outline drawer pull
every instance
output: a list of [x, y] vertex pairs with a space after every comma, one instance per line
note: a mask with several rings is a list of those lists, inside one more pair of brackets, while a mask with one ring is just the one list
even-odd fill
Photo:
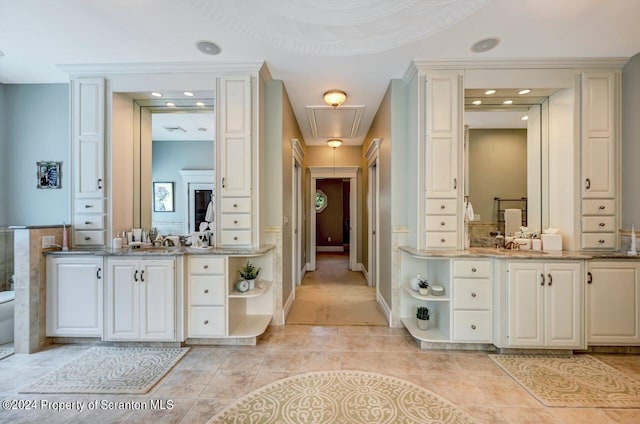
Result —
[[457, 189], [457, 178], [454, 178], [453, 183], [453, 188], [454, 190]]
[[604, 210], [605, 208], [605, 206], [604, 205], [600, 205], [599, 208], [600, 210]]
[[598, 242], [598, 243], [603, 244], [605, 243], [605, 240], [604, 239], [600, 239]]
[[541, 285], [542, 286], [546, 285], [545, 284], [545, 278], [544, 274], [541, 274], [541, 280], [542, 278]]
[[549, 280], [548, 286], [551, 286], [552, 284], [552, 276], [550, 273], [548, 274]]
[[476, 328], [477, 328], [475, 324], [472, 324], [471, 327], [472, 330], [476, 330]]
[[600, 228], [601, 227], [603, 227], [607, 224], [603, 223], [599, 223]]
[[236, 237], [235, 235], [233, 238], [234, 241], [237, 241], [238, 239], [237, 235]]
[[85, 225], [89, 225], [93, 223], [90, 221], [85, 221], [84, 223]]
[[477, 273], [477, 269], [475, 267], [470, 270], [475, 273], [476, 271]]
[[92, 208], [93, 206], [94, 205], [86, 204], [85, 203], [85, 208]]
[[441, 207], [441, 210], [443, 210], [445, 209], [445, 205], [441, 205], [440, 209]]
[[209, 292], [208, 288], [207, 290], [206, 288], [204, 291], [205, 294], [208, 294]]
[[140, 271], [136, 270], [135, 269], [134, 276], [134, 281], [137, 282], [138, 282], [138, 272]]
[[591, 185], [591, 182], [589, 178], [586, 179], [586, 184], [585, 188], [588, 189], [590, 189]]
[[476, 296], [477, 298], [477, 294], [474, 292], [472, 292], [471, 295], [471, 297], [475, 298]]
[[87, 241], [91, 240], [91, 237], [90, 236], [86, 236], [85, 235], [84, 240]]
[[204, 323], [206, 325], [208, 325], [209, 321], [207, 320], [205, 320]]
[[100, 268], [98, 268], [96, 273], [96, 277], [97, 279], [101, 279], [102, 278], [101, 273], [102, 269]]
[[443, 226], [445, 226], [446, 225], [444, 221], [442, 221], [440, 225]]
[[446, 241], [443, 237], [440, 241], [443, 243]]
[[208, 269], [208, 265], [204, 265], [203, 267], [204, 269]]
[[588, 275], [587, 284], [592, 284], [593, 280], [593, 277], [591, 272], [588, 272], [587, 275]]
[[141, 280], [139, 280], [143, 282], [145, 281], [144, 278], [144, 270], [142, 270], [141, 273]]
[[103, 179], [102, 181], [102, 178], [101, 178], [97, 180], [97, 187], [98, 189], [102, 189], [103, 188], [102, 183]]

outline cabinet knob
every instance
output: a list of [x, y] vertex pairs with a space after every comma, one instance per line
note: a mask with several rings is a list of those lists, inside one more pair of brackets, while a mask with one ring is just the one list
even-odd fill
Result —
[[86, 204], [85, 203], [85, 208], [92, 208], [93, 206], [94, 205]]
[[233, 207], [236, 208], [239, 206], [237, 204], [233, 204]]
[[237, 241], [238, 239], [237, 235], [236, 237], [235, 235], [233, 238], [234, 241]]
[[208, 288], [207, 290], [206, 288], [204, 291], [205, 294], [208, 294], [209, 292]]
[[477, 294], [474, 292], [472, 292], [471, 295], [471, 297], [475, 298], [476, 296], [477, 298]]
[[477, 270], [475, 267], [470, 270], [475, 273]]
[[599, 223], [600, 228], [601, 227], [603, 227], [607, 224], [603, 223]]
[[89, 221], [85, 221], [84, 224], [87, 225], [91, 224], [93, 222]]
[[204, 265], [203, 267], [204, 269], [208, 269], [208, 265]]
[[86, 237], [85, 235], [84, 240], [87, 241], [91, 240], [91, 237], [87, 236]]
[[443, 243], [446, 241], [443, 237], [440, 241]]
[[476, 328], [477, 328], [475, 324], [472, 324], [471, 327], [472, 330], [476, 330]]
[[238, 221], [236, 220], [233, 221], [234, 224], [238, 224]]
[[604, 239], [600, 239], [598, 242], [598, 243], [603, 244], [605, 243], [605, 240]]
[[442, 210], [446, 209], [445, 208], [445, 205], [441, 205], [440, 208]]
[[208, 325], [209, 321], [207, 320], [205, 320], [204, 323], [206, 325]]
[[600, 205], [599, 208], [600, 210], [604, 210], [605, 208], [605, 206], [604, 205]]
[[445, 222], [443, 220], [440, 225], [443, 226], [445, 226]]

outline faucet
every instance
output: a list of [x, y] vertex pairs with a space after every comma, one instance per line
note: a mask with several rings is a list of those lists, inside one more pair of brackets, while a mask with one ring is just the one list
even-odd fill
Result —
[[519, 245], [517, 242], [513, 241], [510, 241], [505, 244], [505, 249], [515, 250], [519, 250]]

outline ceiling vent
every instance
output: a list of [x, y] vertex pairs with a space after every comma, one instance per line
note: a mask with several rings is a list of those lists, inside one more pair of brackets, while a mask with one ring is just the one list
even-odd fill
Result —
[[326, 106], [307, 106], [306, 109], [311, 131], [314, 138], [353, 138], [357, 136], [359, 126], [365, 106], [343, 106], [338, 108], [334, 108]]

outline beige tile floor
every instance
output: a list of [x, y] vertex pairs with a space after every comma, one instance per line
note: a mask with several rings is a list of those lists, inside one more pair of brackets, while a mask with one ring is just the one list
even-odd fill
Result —
[[[156, 399], [173, 400], [172, 410], [122, 411], [112, 410], [90, 411], [0, 411], [0, 423], [28, 423], [32, 422], [67, 423], [203, 423], [227, 405], [252, 390], [278, 379], [308, 371], [351, 369], [371, 371], [403, 378], [427, 388], [464, 409], [481, 423], [555, 423], [559, 424], [576, 423], [640, 423], [640, 409], [548, 408], [543, 406], [502, 371], [482, 352], [446, 351], [421, 351], [405, 330], [363, 326], [295, 326], [271, 327], [254, 347], [194, 347], [148, 394], [135, 396], [127, 395], [27, 395], [18, 393], [19, 389], [46, 373], [66, 363], [91, 346], [58, 345], [37, 354], [12, 356], [0, 361], [0, 399], [31, 399], [64, 402], [105, 400], [117, 402]], [[640, 355], [598, 355], [603, 361], [640, 380]]]

